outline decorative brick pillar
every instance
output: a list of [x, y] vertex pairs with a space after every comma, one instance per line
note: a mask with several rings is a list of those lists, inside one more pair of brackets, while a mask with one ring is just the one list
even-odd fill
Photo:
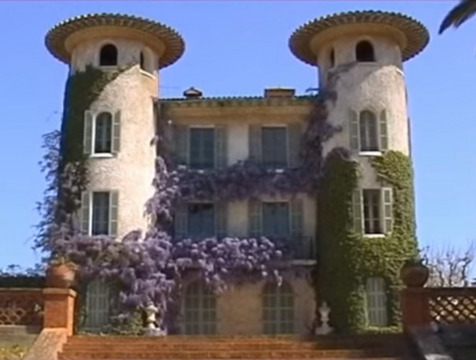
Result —
[[73, 334], [74, 312], [74, 304], [77, 293], [73, 290], [69, 289], [51, 288], [43, 289], [44, 301], [44, 315], [43, 326], [45, 329], [62, 328], [67, 330], [67, 335], [69, 336]]
[[412, 328], [419, 328], [428, 326], [432, 320], [430, 315], [429, 300], [429, 291], [425, 288], [406, 288], [401, 293], [401, 305], [403, 325], [404, 329], [408, 330]]

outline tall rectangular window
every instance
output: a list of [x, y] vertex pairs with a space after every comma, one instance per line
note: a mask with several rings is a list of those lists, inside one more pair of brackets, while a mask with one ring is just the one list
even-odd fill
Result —
[[364, 228], [365, 234], [379, 234], [383, 233], [381, 217], [381, 191], [378, 189], [363, 189], [363, 199], [364, 221]]
[[213, 169], [215, 166], [215, 132], [213, 128], [190, 128], [190, 148], [189, 152], [190, 166], [191, 169], [202, 170]]
[[382, 327], [388, 325], [387, 308], [387, 304], [386, 287], [385, 282], [383, 278], [369, 278], [366, 283], [366, 305], [368, 326], [373, 326]]
[[111, 153], [112, 149], [112, 114], [105, 112], [98, 114], [95, 120], [94, 125], [94, 154], [103, 153]]
[[262, 205], [262, 213], [263, 235], [271, 237], [287, 237], [290, 233], [290, 215], [289, 204], [286, 202], [264, 202]]
[[287, 167], [287, 150], [288, 146], [287, 141], [287, 131], [286, 127], [263, 127], [261, 131], [262, 151], [262, 159], [263, 165], [269, 168], [278, 169], [282, 169]]
[[379, 151], [377, 121], [375, 114], [369, 111], [362, 111], [360, 114], [360, 120], [359, 124], [360, 130], [360, 144], [361, 148], [360, 151]]
[[92, 218], [91, 235], [109, 235], [110, 207], [110, 192], [92, 192]]
[[213, 203], [189, 203], [188, 206], [188, 235], [192, 237], [211, 237], [215, 236], [215, 211]]

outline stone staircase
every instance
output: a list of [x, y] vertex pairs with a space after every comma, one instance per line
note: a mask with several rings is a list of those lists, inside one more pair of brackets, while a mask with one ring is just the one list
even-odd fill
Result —
[[228, 337], [220, 336], [203, 337], [199, 336], [169, 336], [164, 338], [152, 337], [105, 336], [71, 336], [58, 356], [58, 360], [146, 360], [159, 359], [176, 360], [187, 359], [191, 360], [206, 359], [309, 359], [360, 359], [383, 360], [416, 360], [403, 336], [398, 334], [387, 335], [332, 336], [309, 338], [301, 338], [289, 336], [276, 336], [272, 337], [264, 336], [233, 336]]

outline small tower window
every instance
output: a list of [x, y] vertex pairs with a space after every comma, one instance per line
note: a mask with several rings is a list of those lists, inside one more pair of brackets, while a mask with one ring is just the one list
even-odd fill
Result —
[[99, 114], [95, 120], [94, 127], [94, 154], [103, 153], [111, 153], [112, 149], [112, 116], [109, 112], [104, 112]]
[[330, 64], [331, 68], [335, 66], [335, 53], [334, 49], [331, 49], [330, 54]]
[[110, 44], [107, 44], [102, 47], [100, 51], [100, 58], [99, 65], [102, 66], [116, 66], [117, 64], [118, 53], [117, 49], [114, 45]]
[[374, 46], [368, 41], [362, 41], [357, 44], [356, 49], [356, 60], [360, 62], [374, 62], [375, 60]]
[[144, 61], [145, 63], [144, 59], [144, 55], [142, 51], [140, 53], [140, 68], [141, 70], [145, 70], [145, 66]]
[[374, 113], [367, 110], [365, 110], [360, 113], [359, 125], [360, 139], [360, 151], [379, 151], [377, 122], [377, 119]]

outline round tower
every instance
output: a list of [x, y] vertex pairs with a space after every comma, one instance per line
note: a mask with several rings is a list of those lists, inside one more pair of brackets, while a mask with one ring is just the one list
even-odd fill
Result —
[[177, 61], [184, 52], [184, 41], [176, 31], [160, 23], [134, 16], [114, 14], [90, 14], [69, 19], [53, 27], [46, 35], [46, 46], [55, 58], [69, 65], [69, 76], [66, 91], [62, 129], [64, 141], [63, 150], [69, 160], [83, 158], [88, 169], [87, 190], [82, 195], [80, 217], [81, 229], [92, 235], [108, 234], [114, 236], [121, 236], [132, 230], [146, 228], [147, 221], [144, 215], [144, 205], [153, 193], [152, 181], [155, 170], [156, 148], [150, 144], [155, 133], [156, 119], [154, 111], [154, 101], [158, 97], [159, 81], [159, 70]]
[[[399, 291], [402, 285], [398, 273], [405, 260], [415, 256], [417, 251], [412, 170], [410, 144], [410, 127], [407, 109], [407, 94], [402, 62], [415, 56], [427, 45], [429, 38], [427, 29], [416, 20], [401, 14], [376, 11], [358, 11], [337, 14], [314, 20], [297, 29], [289, 40], [290, 49], [297, 58], [308, 64], [319, 68], [319, 83], [321, 91], [335, 94], [327, 99], [327, 122], [340, 129], [322, 144], [323, 174], [319, 184], [318, 207], [318, 300], [327, 302], [331, 308], [331, 324], [342, 331], [362, 331], [369, 327], [397, 326], [400, 322], [399, 304]], [[341, 152], [332, 150], [342, 148], [349, 150], [353, 161], [349, 161]]]
[[[319, 68], [319, 85], [321, 89], [331, 88], [338, 94], [336, 102], [329, 104], [328, 120], [331, 124], [341, 126], [343, 130], [324, 144], [324, 156], [332, 149], [339, 146], [345, 147], [364, 155], [389, 150], [397, 150], [409, 155], [410, 146], [406, 88], [403, 70], [403, 62], [415, 56], [427, 45], [429, 38], [426, 28], [414, 19], [400, 14], [376, 11], [358, 11], [332, 15], [309, 22], [296, 30], [292, 35], [289, 42], [292, 53], [299, 59], [306, 63]], [[364, 129], [363, 123], [371, 123], [368, 129]]]

